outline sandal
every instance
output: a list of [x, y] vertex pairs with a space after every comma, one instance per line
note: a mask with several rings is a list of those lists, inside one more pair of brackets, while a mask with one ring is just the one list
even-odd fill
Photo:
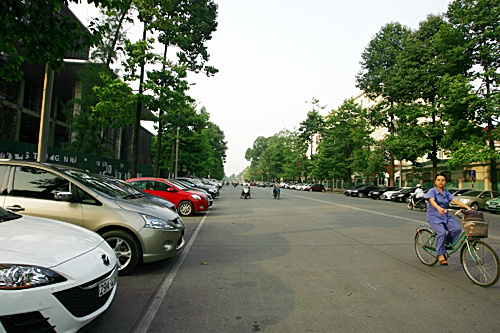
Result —
[[439, 264], [443, 266], [447, 266], [448, 264], [447, 260], [445, 256], [442, 256], [439, 258], [438, 259]]

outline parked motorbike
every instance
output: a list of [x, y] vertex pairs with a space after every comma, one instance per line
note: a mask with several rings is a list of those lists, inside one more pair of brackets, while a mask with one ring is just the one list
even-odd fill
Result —
[[[407, 208], [410, 210], [414, 209], [419, 209], [424, 212], [428, 211], [427, 210], [427, 205], [425, 199], [422, 198], [421, 200], [417, 199], [416, 199], [414, 195], [411, 195], [408, 199], [407, 204]], [[419, 201], [418, 202], [418, 203], [415, 202]]]
[[273, 195], [275, 199], [279, 199], [280, 197], [280, 188], [274, 188], [273, 191]]
[[243, 187], [240, 198], [243, 199], [251, 199], [250, 191], [250, 187], [248, 186], [243, 186]]

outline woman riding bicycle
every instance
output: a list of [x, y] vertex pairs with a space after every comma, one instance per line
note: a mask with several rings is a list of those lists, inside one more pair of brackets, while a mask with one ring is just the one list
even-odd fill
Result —
[[447, 210], [449, 207], [449, 203], [452, 202], [461, 207], [470, 210], [470, 207], [464, 204], [457, 199], [448, 191], [444, 189], [448, 178], [443, 174], [438, 174], [435, 179], [435, 187], [429, 190], [426, 195], [427, 205], [427, 221], [436, 233], [436, 251], [438, 256], [438, 260], [441, 265], [447, 265], [448, 263], [445, 254], [445, 243], [453, 244], [459, 237], [462, 231], [461, 226], [457, 223], [455, 219], [448, 215]]

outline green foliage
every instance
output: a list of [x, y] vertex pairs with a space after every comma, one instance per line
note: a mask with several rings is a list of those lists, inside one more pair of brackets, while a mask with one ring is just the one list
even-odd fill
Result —
[[[490, 173], [493, 190], [497, 190], [497, 170], [496, 161], [498, 154], [494, 142], [497, 138], [497, 127], [500, 114], [500, 89], [499, 85], [500, 77], [499, 67], [500, 63], [500, 0], [455, 0], [449, 6], [447, 16], [452, 25], [463, 34], [466, 41], [467, 50], [471, 55], [474, 66], [467, 76], [470, 82], [480, 82], [475, 92], [477, 97], [475, 112], [476, 118], [475, 125], [484, 127], [482, 134], [482, 143], [476, 135], [466, 142], [465, 146], [453, 151], [452, 155], [455, 161], [477, 161], [490, 160]], [[467, 153], [465, 147], [475, 150]]]
[[350, 182], [351, 176], [356, 173], [367, 177], [374, 173], [379, 173], [377, 159], [373, 158], [370, 149], [372, 141], [369, 136], [371, 132], [369, 125], [366, 119], [366, 110], [355, 104], [352, 99], [345, 101], [337, 110], [333, 110], [327, 115], [325, 127], [322, 140], [318, 148], [318, 153], [314, 160], [313, 176], [331, 179], [343, 179]]

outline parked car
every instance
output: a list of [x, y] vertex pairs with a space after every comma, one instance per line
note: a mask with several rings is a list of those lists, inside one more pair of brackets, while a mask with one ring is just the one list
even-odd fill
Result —
[[485, 209], [487, 210], [495, 213], [500, 212], [500, 198], [495, 198], [487, 201], [486, 200]]
[[144, 191], [132, 184], [120, 179], [112, 177], [106, 176], [101, 175], [104, 179], [118, 186], [122, 187], [126, 190], [132, 195], [140, 197], [144, 197], [148, 199], [166, 207], [170, 209], [177, 214], [176, 206], [171, 202], [165, 199], [158, 196], [153, 195]]
[[350, 197], [358, 197], [363, 198], [368, 197], [368, 194], [370, 191], [378, 189], [378, 186], [372, 185], [366, 185], [352, 191], [350, 195], [352, 196]]
[[103, 238], [97, 234], [86, 229], [63, 222], [29, 216], [23, 216], [9, 212], [0, 207], [0, 332], [75, 332], [95, 319], [108, 309], [114, 298], [117, 287], [117, 260], [114, 252]]
[[380, 195], [380, 199], [385, 200], [391, 200], [392, 195], [395, 193], [400, 191], [404, 189], [405, 188], [398, 187], [392, 190], [385, 191], [384, 193]]
[[380, 196], [387, 191], [389, 191], [399, 189], [399, 187], [381, 187], [383, 188], [378, 188], [368, 192], [367, 196], [373, 199], [380, 199]]
[[13, 211], [23, 211], [23, 215], [28, 215], [59, 220], [81, 226], [100, 234], [117, 253], [120, 275], [129, 274], [142, 262], [147, 263], [172, 257], [184, 244], [184, 226], [180, 216], [167, 208], [142, 197], [132, 195], [124, 189], [111, 183], [96, 175], [72, 167], [17, 160], [0, 160], [0, 188], [4, 189], [0, 194], [0, 206]]
[[463, 189], [465, 188], [459, 189], [460, 188], [455, 188], [453, 189], [448, 189], [449, 192], [454, 196], [460, 196], [466, 193], [472, 189]]
[[266, 187], [264, 182], [258, 182], [257, 185], [257, 187]]
[[[475, 210], [486, 209], [486, 202], [491, 199], [499, 197], [500, 193], [495, 191], [488, 191], [472, 190], [462, 195], [457, 197], [458, 200], [466, 205], [468, 205], [471, 209]], [[458, 208], [460, 207], [452, 202], [448, 205], [452, 208]]]
[[308, 186], [312, 185], [313, 184], [302, 183], [296, 186], [296, 190], [304, 191]]
[[[409, 188], [404, 188], [397, 192], [392, 194], [390, 199], [393, 201], [398, 202], [406, 202], [412, 193], [414, 193], [416, 189], [416, 187], [407, 187]], [[426, 190], [424, 189], [423, 189], [424, 191]]]
[[184, 216], [188, 216], [198, 212], [206, 211], [209, 207], [209, 202], [207, 197], [201, 193], [187, 190], [183, 190], [169, 182], [166, 179], [149, 177], [144, 177], [140, 178], [134, 178], [125, 180], [137, 186], [147, 192], [164, 198], [170, 201], [176, 205], [179, 215]]
[[217, 186], [204, 184], [204, 183], [193, 178], [185, 177], [179, 177], [175, 179], [184, 182], [188, 187], [192, 187], [202, 189], [209, 193], [212, 197], [212, 198], [216, 198], [219, 194], [219, 189]]
[[203, 189], [191, 186], [191, 185], [179, 180], [170, 179], [166, 180], [171, 184], [175, 186], [179, 189], [185, 191], [191, 191], [200, 193], [206, 196], [208, 201], [208, 206], [210, 207], [212, 206], [214, 201], [212, 195], [205, 190]]
[[323, 184], [313, 184], [306, 187], [305, 190], [308, 191], [313, 192], [311, 191], [324, 192], [325, 190], [325, 188]]
[[343, 191], [343, 194], [347, 196], [350, 196], [353, 190], [358, 189], [364, 186], [365, 186], [365, 184], [361, 184], [359, 185], [358, 185], [354, 187], [352, 187]]

